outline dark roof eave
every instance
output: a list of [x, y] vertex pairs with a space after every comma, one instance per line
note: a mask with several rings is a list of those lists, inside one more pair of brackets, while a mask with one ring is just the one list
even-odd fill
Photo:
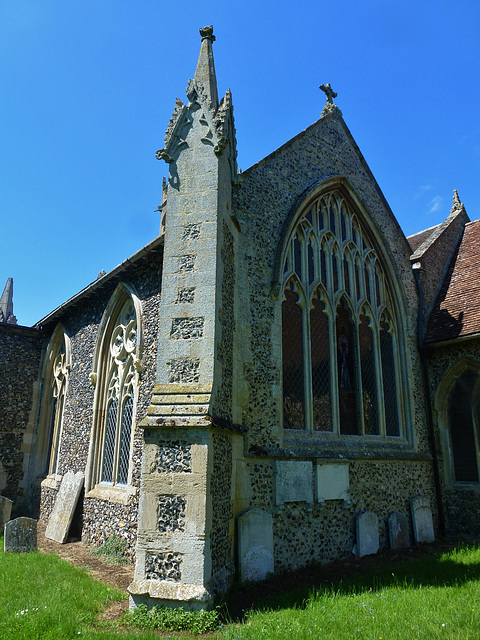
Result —
[[87, 286], [51, 312], [46, 316], [34, 324], [32, 328], [39, 329], [56, 320], [68, 309], [76, 305], [81, 300], [89, 296], [95, 291], [120, 274], [128, 269], [131, 265], [144, 259], [149, 253], [156, 252], [162, 248], [164, 243], [164, 234], [157, 237], [134, 254], [125, 260], [113, 269]]

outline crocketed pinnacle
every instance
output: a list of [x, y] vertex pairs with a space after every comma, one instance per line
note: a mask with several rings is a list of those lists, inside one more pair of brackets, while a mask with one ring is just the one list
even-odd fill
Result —
[[213, 55], [212, 44], [215, 40], [213, 33], [213, 26], [207, 26], [199, 30], [202, 38], [200, 52], [194, 78], [195, 82], [203, 86], [215, 112], [218, 107], [218, 96], [216, 76]]
[[16, 319], [13, 313], [13, 277], [8, 277], [3, 293], [0, 299], [0, 322], [12, 324], [16, 324]]

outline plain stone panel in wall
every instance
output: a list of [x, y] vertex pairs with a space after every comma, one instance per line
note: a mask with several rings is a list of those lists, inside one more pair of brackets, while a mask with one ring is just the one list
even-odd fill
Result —
[[317, 501], [322, 502], [328, 500], [350, 500], [348, 492], [350, 484], [349, 479], [349, 468], [348, 464], [338, 463], [317, 463], [316, 468], [316, 481]]
[[312, 462], [292, 460], [294, 461], [276, 461], [275, 491], [276, 505], [281, 505], [287, 502], [313, 502], [313, 487], [312, 474], [313, 466]]

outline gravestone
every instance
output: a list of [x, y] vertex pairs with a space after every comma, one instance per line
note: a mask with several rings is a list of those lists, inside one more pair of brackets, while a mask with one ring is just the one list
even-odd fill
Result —
[[366, 512], [357, 516], [356, 526], [357, 542], [356, 553], [358, 557], [362, 557], [368, 555], [376, 554], [379, 549], [379, 541], [378, 516], [372, 512]]
[[410, 547], [410, 533], [408, 520], [405, 515], [399, 512], [393, 512], [388, 519], [388, 524], [390, 548], [393, 550], [405, 549]]
[[433, 542], [435, 539], [432, 514], [429, 501], [425, 496], [418, 496], [411, 499], [411, 507], [414, 536], [416, 542], [422, 542], [426, 543]]
[[240, 575], [241, 580], [259, 581], [265, 579], [267, 575], [274, 571], [273, 548], [273, 516], [260, 508], [252, 508], [238, 518], [238, 544]]
[[13, 502], [4, 496], [0, 496], [0, 534], [3, 532], [5, 524], [10, 520], [11, 513]]
[[50, 516], [47, 527], [45, 532], [45, 536], [60, 543], [65, 543], [66, 541], [76, 507], [84, 482], [84, 477], [82, 472], [74, 473], [70, 471], [63, 476], [60, 488], [57, 495], [54, 507]]
[[35, 551], [37, 548], [37, 520], [25, 517], [20, 517], [6, 523], [5, 527], [4, 548], [5, 553], [12, 552], [24, 552]]
[[276, 461], [276, 468], [275, 491], [276, 505], [281, 505], [287, 502], [305, 502], [309, 503], [313, 502], [313, 466], [312, 462], [304, 461], [294, 461]]

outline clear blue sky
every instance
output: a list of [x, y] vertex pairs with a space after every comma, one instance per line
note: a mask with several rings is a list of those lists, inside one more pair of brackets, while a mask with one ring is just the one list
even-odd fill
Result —
[[338, 94], [336, 102], [406, 235], [439, 223], [449, 214], [453, 188], [457, 188], [471, 219], [480, 218], [480, 73], [480, 2], [476, 0], [335, 0], [192, 2], [153, 0], [0, 0], [0, 207], [1, 211], [0, 290], [10, 275], [14, 278], [14, 310], [20, 324], [31, 325], [96, 278], [100, 269], [110, 270], [154, 238], [158, 232], [161, 183], [167, 165], [154, 159], [155, 150], [162, 147], [164, 134], [177, 96], [184, 99], [187, 79], [193, 76], [200, 46], [199, 27], [212, 23], [217, 40], [213, 46], [220, 94], [233, 90], [240, 167], [244, 170], [319, 118], [325, 98], [317, 86], [329, 82]]

